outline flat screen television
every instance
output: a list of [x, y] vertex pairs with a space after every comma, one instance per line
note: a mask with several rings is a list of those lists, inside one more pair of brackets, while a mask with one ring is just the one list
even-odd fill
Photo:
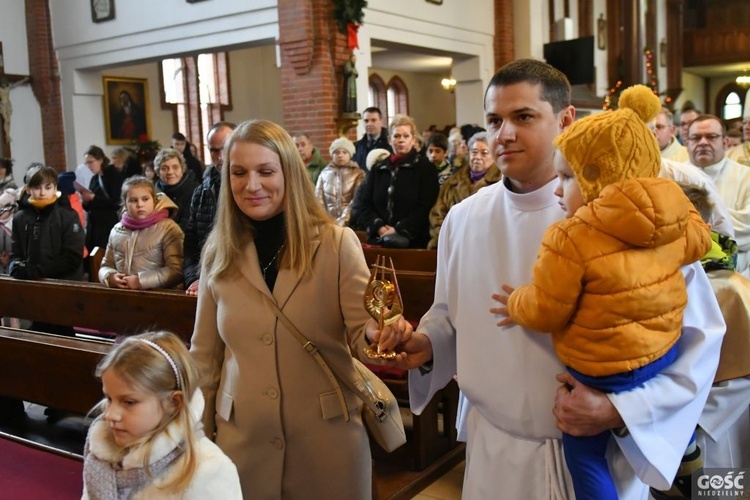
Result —
[[594, 52], [594, 36], [580, 38], [544, 44], [543, 49], [544, 58], [546, 62], [565, 74], [569, 80], [571, 85], [595, 83]]

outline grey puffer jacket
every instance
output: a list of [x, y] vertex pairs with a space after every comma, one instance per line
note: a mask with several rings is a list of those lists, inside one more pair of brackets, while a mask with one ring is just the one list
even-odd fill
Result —
[[[112, 229], [104, 258], [99, 273], [99, 280], [108, 287], [108, 276], [118, 272], [127, 275], [137, 274], [142, 289], [165, 288], [174, 288], [182, 284], [183, 248], [184, 233], [173, 219], [165, 219], [147, 228], [139, 230], [128, 229], [120, 222]], [[155, 210], [166, 209], [173, 211], [178, 207], [165, 195], [160, 192], [157, 196], [158, 200]]]
[[350, 161], [346, 166], [338, 167], [331, 163], [321, 172], [318, 178], [315, 193], [317, 199], [339, 226], [346, 227], [348, 224], [352, 208], [352, 202], [357, 189], [365, 178], [365, 172], [357, 166], [356, 162]]

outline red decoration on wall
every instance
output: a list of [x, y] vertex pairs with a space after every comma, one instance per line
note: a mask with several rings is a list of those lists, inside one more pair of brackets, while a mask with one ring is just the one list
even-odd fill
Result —
[[360, 25], [352, 23], [347, 23], [347, 33], [348, 49], [352, 50], [359, 47], [358, 42], [358, 30]]

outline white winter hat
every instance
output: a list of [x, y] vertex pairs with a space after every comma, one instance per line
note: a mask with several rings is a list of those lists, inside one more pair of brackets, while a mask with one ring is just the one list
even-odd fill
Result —
[[368, 170], [371, 170], [372, 166], [390, 155], [390, 151], [380, 148], [379, 149], [375, 149], [369, 152], [366, 158], [366, 166]]
[[336, 149], [343, 149], [349, 152], [350, 156], [353, 156], [355, 152], [355, 147], [353, 143], [348, 139], [344, 137], [339, 137], [332, 142], [329, 151], [332, 156]]

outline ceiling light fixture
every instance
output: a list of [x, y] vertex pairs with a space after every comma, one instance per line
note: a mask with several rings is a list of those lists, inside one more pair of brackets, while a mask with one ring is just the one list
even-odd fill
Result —
[[743, 76], [738, 76], [736, 79], [736, 83], [744, 87], [750, 87], [750, 76], [746, 75], [741, 75]]

